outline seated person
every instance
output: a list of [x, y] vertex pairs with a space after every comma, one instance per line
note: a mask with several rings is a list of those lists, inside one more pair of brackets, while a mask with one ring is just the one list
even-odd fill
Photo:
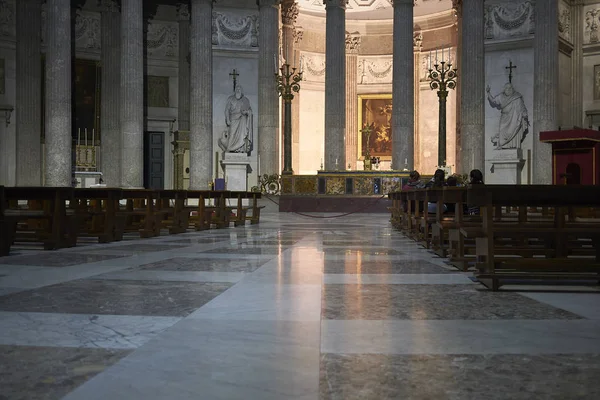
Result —
[[[481, 171], [477, 169], [473, 169], [469, 174], [470, 178], [469, 184], [472, 185], [484, 184], [483, 177], [483, 175]], [[480, 207], [473, 205], [465, 205], [466, 207], [466, 214], [471, 215], [479, 215], [480, 211]]]
[[[440, 188], [445, 186], [445, 170], [437, 169], [434, 174], [433, 178], [424, 186], [427, 188]], [[428, 202], [428, 213], [436, 213], [437, 207], [436, 202]], [[443, 212], [447, 211], [446, 205], [443, 206]]]
[[[421, 189], [425, 186], [420, 179], [420, 174], [418, 171], [414, 170], [410, 172], [408, 182], [402, 187], [402, 191], [407, 191], [412, 190]], [[408, 208], [406, 202], [404, 205], [405, 212]], [[422, 212], [422, 208], [419, 210]]]
[[[456, 187], [458, 183], [458, 179], [455, 175], [451, 175], [446, 181], [446, 186], [451, 187]], [[455, 205], [454, 203], [448, 204], [445, 203], [446, 212], [450, 213], [454, 213], [455, 211]]]

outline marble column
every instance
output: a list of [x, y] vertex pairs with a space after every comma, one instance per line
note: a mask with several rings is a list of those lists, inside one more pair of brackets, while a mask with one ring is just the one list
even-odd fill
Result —
[[391, 168], [397, 170], [405, 168], [414, 169], [414, 78], [413, 9], [414, 5], [413, 0], [393, 0], [394, 13], [393, 20], [393, 73], [392, 94], [393, 98], [392, 121], [392, 161]]
[[468, 173], [473, 169], [479, 169], [485, 173], [485, 64], [484, 37], [484, 7], [483, 2], [476, 0], [462, 0], [462, 29], [461, 36], [462, 42], [460, 60], [458, 67], [458, 78], [461, 82], [460, 91], [460, 115], [461, 159], [460, 164], [462, 173]]
[[72, 61], [71, 46], [71, 7], [70, 0], [47, 0], [47, 43], [45, 73], [45, 180], [45, 186], [62, 187], [72, 187], [72, 131], [71, 72]]
[[532, 164], [532, 184], [552, 184], [552, 151], [551, 144], [539, 142], [539, 132], [557, 130], [558, 104], [558, 58], [559, 54], [558, 43], [558, 0], [546, 0], [545, 2], [537, 1], [535, 5], [534, 66], [536, 72], [534, 83], [533, 110], [533, 133]]
[[121, 186], [125, 188], [143, 188], [143, 145], [144, 123], [144, 52], [143, 43], [144, 33], [143, 0], [121, 0], [121, 7], [121, 102], [120, 125], [122, 136], [122, 167]]
[[212, 20], [213, 0], [191, 0], [190, 54], [191, 65], [190, 70], [191, 75], [190, 80], [190, 183], [189, 188], [193, 190], [207, 189], [213, 178], [213, 83], [212, 71], [213, 65], [212, 40]]
[[[282, 41], [281, 39], [283, 59], [292, 66], [299, 68], [299, 57], [297, 56], [296, 41], [297, 37], [295, 24], [299, 11], [296, 0], [283, 0], [281, 3], [281, 18], [282, 24], [281, 29]], [[299, 126], [299, 106], [300, 100], [299, 98], [300, 92], [294, 94], [294, 99], [292, 102], [292, 170], [298, 172], [300, 167], [299, 152], [299, 136], [298, 132]], [[283, 107], [283, 99], [278, 104]]]
[[121, 64], [121, 22], [118, 5], [115, 0], [102, 0], [101, 31], [101, 60], [102, 64], [101, 73], [102, 90], [101, 103], [101, 170], [105, 184], [110, 187], [118, 187], [121, 183], [121, 164], [122, 156], [121, 152], [120, 105], [121, 88], [120, 84]]
[[274, 58], [278, 58], [279, 36], [279, 0], [259, 0], [259, 24], [260, 28], [259, 41], [258, 80], [259, 85], [258, 108], [258, 154], [260, 158], [259, 170], [261, 174], [267, 174], [280, 173], [278, 156], [279, 146], [279, 99], [276, 86]]
[[346, 99], [345, 83], [346, 75], [345, 44], [345, 13], [347, 0], [322, 0], [326, 6], [326, 60], [325, 83], [325, 144], [324, 148], [325, 170], [345, 169], [343, 164], [346, 159], [345, 153]]
[[16, 122], [16, 185], [21, 186], [40, 186], [42, 182], [41, 110], [42, 104], [41, 92], [42, 78], [41, 49], [41, 0], [22, 0], [16, 2]]
[[583, 22], [584, 18], [583, 13], [583, 0], [577, 0], [572, 2], [571, 13], [571, 30], [573, 47], [572, 58], [573, 73], [571, 83], [572, 83], [573, 125], [575, 126], [584, 127], [583, 94], [583, 85], [582, 81], [583, 73]]
[[345, 170], [349, 164], [352, 170], [357, 170], [358, 150], [358, 135], [359, 133], [358, 120], [357, 82], [358, 78], [358, 56], [361, 40], [361, 35], [358, 32], [346, 34], [346, 76], [345, 80], [346, 92], [346, 130], [345, 135], [346, 139], [345, 143], [346, 147], [346, 157], [345, 164], [339, 168]]
[[179, 24], [179, 61], [178, 84], [178, 130], [183, 131], [189, 131], [190, 127], [190, 64], [189, 60], [190, 54], [190, 15], [188, 5], [184, 3], [177, 4], [177, 13]]
[[[455, 127], [456, 131], [455, 144], [455, 159], [453, 172], [458, 173], [462, 172], [462, 150], [461, 145], [462, 141], [461, 136], [461, 106], [460, 102], [461, 96], [461, 88], [462, 80], [457, 78], [456, 82], [456, 86], [455, 90], [458, 103], [456, 109], [456, 122]], [[454, 61], [454, 67], [459, 68], [462, 49], [462, 0], [452, 0], [452, 5], [456, 18], [457, 43], [456, 46], [456, 56]]]

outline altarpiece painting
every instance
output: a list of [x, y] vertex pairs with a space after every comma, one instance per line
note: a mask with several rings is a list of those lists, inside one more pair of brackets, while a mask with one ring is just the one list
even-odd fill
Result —
[[[376, 94], [374, 95], [358, 95], [359, 109], [359, 117], [358, 124], [360, 131], [358, 133], [358, 151], [360, 159], [364, 159], [367, 149], [370, 157], [378, 157], [382, 160], [391, 160], [392, 152], [392, 94]], [[361, 130], [367, 126], [372, 126], [372, 130], [369, 134]]]

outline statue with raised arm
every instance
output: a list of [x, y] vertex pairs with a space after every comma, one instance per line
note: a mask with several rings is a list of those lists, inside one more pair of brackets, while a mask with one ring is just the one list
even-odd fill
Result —
[[528, 112], [523, 101], [523, 97], [519, 92], [515, 91], [511, 83], [507, 83], [504, 87], [504, 91], [493, 97], [490, 92], [491, 90], [489, 85], [486, 87], [487, 97], [491, 107], [501, 110], [499, 126], [499, 130], [491, 139], [496, 149], [516, 149], [521, 148], [521, 145], [529, 130]]
[[251, 107], [248, 98], [244, 96], [242, 86], [237, 85], [235, 89], [235, 93], [228, 98], [225, 109], [225, 120], [227, 127], [218, 141], [218, 145], [224, 152], [239, 153], [250, 153], [252, 149], [253, 131], [253, 116]]

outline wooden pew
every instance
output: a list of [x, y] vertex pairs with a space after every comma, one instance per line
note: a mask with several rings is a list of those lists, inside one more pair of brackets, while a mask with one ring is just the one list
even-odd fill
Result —
[[[228, 211], [231, 212], [235, 211], [235, 215], [230, 217], [230, 221], [233, 222], [236, 227], [241, 225], [243, 226], [248, 219], [251, 224], [258, 224], [260, 220], [260, 211], [265, 206], [258, 206], [258, 201], [261, 197], [261, 193], [259, 192], [231, 191], [231, 196], [236, 198], [237, 202], [235, 207], [232, 206], [228, 207]], [[252, 200], [251, 205], [243, 206], [243, 200]], [[248, 211], [251, 211], [251, 215], [248, 215]]]
[[119, 201], [123, 195], [122, 189], [118, 188], [74, 188], [74, 201], [71, 202], [69, 208], [75, 211], [79, 226], [79, 237], [86, 236], [97, 237], [99, 243], [106, 243], [122, 240], [125, 227], [126, 217], [122, 214], [117, 215], [119, 208]]
[[[5, 187], [3, 204], [10, 204], [3, 211], [3, 218], [12, 219], [11, 225], [16, 222], [14, 234], [14, 241], [42, 242], [45, 249], [49, 250], [75, 246], [77, 241], [77, 223], [75, 215], [67, 212], [67, 201], [74, 201], [73, 188], [57, 187]], [[28, 201], [28, 207], [18, 207], [18, 201]]]
[[5, 215], [5, 211], [8, 207], [8, 201], [6, 197], [5, 190], [4, 186], [0, 186], [0, 256], [4, 256], [9, 254], [11, 247], [14, 241], [16, 230], [17, 219], [9, 215]]
[[161, 190], [158, 195], [159, 199], [158, 213], [162, 215], [161, 224], [162, 227], [168, 229], [170, 234], [176, 234], [186, 232], [189, 225], [189, 220], [190, 212], [186, 208], [185, 204], [188, 197], [188, 192], [183, 190]]
[[125, 232], [138, 232], [141, 238], [155, 237], [160, 235], [162, 215], [156, 204], [159, 198], [159, 191], [146, 189], [122, 189], [122, 195], [121, 200], [125, 200], [125, 206], [120, 208], [116, 215], [125, 217]]
[[[569, 219], [569, 210], [578, 207], [598, 207], [600, 203], [600, 186], [500, 185], [478, 185], [467, 188], [468, 203], [480, 206], [482, 222], [479, 228], [468, 233], [476, 239], [476, 266], [479, 271], [476, 275], [479, 281], [492, 290], [496, 290], [509, 279], [530, 280], [538, 280], [557, 279], [565, 281], [600, 280], [600, 222], [597, 218], [583, 219], [571, 213]], [[518, 215], [513, 222], [505, 222], [499, 223], [494, 220], [494, 211], [500, 207], [519, 207]], [[585, 258], [573, 258], [572, 240], [579, 242], [585, 240], [592, 245], [587, 252], [593, 256]], [[527, 214], [527, 207], [548, 207], [554, 209], [552, 215]], [[523, 245], [528, 252], [524, 254], [522, 249], [517, 246], [510, 252], [510, 245], [503, 244], [503, 239], [512, 240]], [[510, 253], [519, 257], [503, 257]], [[531, 258], [540, 255], [544, 258]], [[579, 252], [581, 246], [576, 246]]]

